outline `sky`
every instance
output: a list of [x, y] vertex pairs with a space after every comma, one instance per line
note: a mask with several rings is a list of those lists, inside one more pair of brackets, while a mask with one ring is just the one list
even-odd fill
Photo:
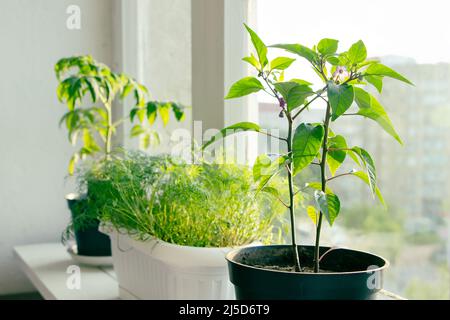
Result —
[[414, 58], [419, 63], [450, 62], [450, 1], [446, 0], [291, 0], [257, 0], [257, 9], [258, 32], [267, 44], [282, 43], [300, 43], [310, 47], [324, 37], [339, 39], [343, 49], [347, 48], [354, 42], [361, 39], [365, 42], [370, 55], [374, 56], [387, 55], [396, 55]]
[[[338, 52], [346, 51], [355, 41], [363, 40], [367, 48], [369, 57], [392, 56], [406, 57], [414, 59], [418, 63], [432, 63], [445, 62], [450, 63], [450, 0], [444, 0], [267, 0], [257, 0], [257, 33], [267, 45], [279, 43], [299, 43], [311, 47], [323, 38], [332, 38], [340, 40]], [[320, 82], [308, 64], [301, 58], [286, 71], [286, 79], [300, 77], [319, 86]], [[269, 60], [277, 56], [290, 55], [281, 50], [269, 49]], [[257, 95], [259, 101], [273, 102], [271, 97], [261, 93]]]

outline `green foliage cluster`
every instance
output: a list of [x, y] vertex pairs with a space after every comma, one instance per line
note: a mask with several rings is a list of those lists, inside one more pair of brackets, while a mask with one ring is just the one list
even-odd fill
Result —
[[404, 228], [405, 214], [399, 209], [391, 206], [389, 212], [382, 207], [378, 206], [370, 206], [366, 204], [356, 204], [346, 210], [345, 215], [342, 220], [342, 225], [349, 229], [358, 230], [366, 234], [383, 232], [400, 234], [404, 234]]
[[[94, 60], [90, 55], [76, 56], [60, 59], [55, 66], [55, 71], [58, 82], [57, 93], [59, 101], [67, 105], [68, 110], [60, 120], [60, 125], [65, 124], [68, 131], [68, 138], [70, 143], [75, 146], [80, 139], [83, 146], [71, 157], [68, 170], [71, 176], [74, 172], [76, 163], [81, 159], [100, 154], [105, 158], [109, 157], [112, 151], [112, 137], [118, 128], [127, 118], [112, 119], [115, 100], [123, 100], [132, 93], [134, 97], [134, 102], [128, 118], [132, 122], [137, 118], [139, 123], [132, 127], [130, 135], [134, 137], [140, 137], [141, 148], [145, 149], [152, 145], [159, 144], [160, 139], [157, 131], [150, 129], [159, 114], [165, 126], [169, 122], [171, 110], [177, 121], [182, 121], [184, 117], [184, 106], [174, 102], [166, 102], [148, 101], [149, 91], [144, 85], [123, 73], [115, 73], [107, 66]], [[89, 96], [91, 105], [86, 105]]]
[[443, 265], [436, 268], [437, 278], [440, 280], [431, 282], [417, 277], [412, 279], [408, 284], [404, 291], [405, 295], [408, 299], [417, 300], [448, 300], [450, 297], [450, 272], [447, 266]]
[[[328, 184], [333, 180], [345, 176], [355, 176], [368, 185], [372, 193], [385, 203], [377, 184], [377, 175], [374, 161], [368, 151], [359, 146], [349, 146], [344, 136], [335, 134], [331, 128], [342, 116], [361, 116], [375, 121], [390, 135], [400, 143], [402, 142], [383, 107], [372, 94], [365, 90], [369, 84], [381, 93], [383, 88], [383, 80], [386, 76], [412, 85], [405, 77], [374, 59], [367, 59], [367, 50], [362, 40], [357, 41], [348, 50], [338, 53], [338, 40], [326, 38], [311, 48], [298, 44], [279, 44], [267, 46], [251, 28], [245, 25], [255, 49], [256, 55], [252, 54], [242, 59], [253, 66], [257, 75], [243, 78], [232, 85], [225, 99], [237, 98], [262, 91], [273, 97], [279, 106], [280, 117], [285, 118], [288, 128], [287, 137], [274, 137], [287, 144], [287, 153], [273, 159], [267, 155], [258, 156], [253, 168], [264, 173], [254, 175], [261, 190], [267, 189], [267, 182], [286, 169], [290, 197], [287, 206], [290, 212], [292, 244], [294, 260], [297, 272], [302, 270], [296, 248], [295, 229], [295, 197], [300, 189], [294, 183], [294, 177], [309, 166], [320, 166], [320, 175], [317, 180], [308, 181], [306, 185], [313, 194], [314, 202], [305, 209], [316, 226], [315, 257], [314, 272], [319, 272], [319, 260], [320, 235], [323, 218], [332, 226], [340, 212], [340, 200]], [[280, 49], [307, 60], [324, 85], [318, 89], [313, 88], [311, 82], [299, 78], [285, 79], [285, 70], [295, 62], [294, 58], [282, 56], [269, 61], [268, 48]], [[241, 131], [266, 132], [256, 123], [242, 122], [223, 129], [209, 141], [204, 144], [204, 148], [226, 136]], [[301, 120], [303, 112], [308, 111], [311, 104], [316, 100], [323, 101], [325, 109], [322, 123], [307, 123]], [[347, 172], [338, 172], [346, 159], [352, 160], [357, 168]], [[349, 113], [349, 108], [355, 103], [358, 108], [357, 113]]]
[[[113, 158], [92, 171], [85, 172], [84, 181], [89, 186], [88, 201], [95, 200], [88, 204], [89, 210], [101, 213], [101, 220], [110, 223], [116, 228], [141, 240], [153, 237], [175, 244], [200, 247], [227, 247], [247, 244], [256, 241], [261, 241], [265, 243], [280, 241], [282, 232], [284, 207], [274, 199], [272, 195], [265, 193], [255, 194], [255, 187], [251, 170], [247, 167], [234, 164], [223, 164], [202, 162], [198, 164], [188, 164], [180, 160], [164, 156], [153, 157], [140, 153], [129, 152], [121, 158]], [[98, 181], [98, 177], [102, 177], [102, 183], [97, 185], [92, 189], [90, 181]], [[276, 188], [278, 181], [274, 180], [271, 185]]]

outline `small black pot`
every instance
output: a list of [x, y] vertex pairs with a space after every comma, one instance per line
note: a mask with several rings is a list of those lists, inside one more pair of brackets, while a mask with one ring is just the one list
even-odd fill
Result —
[[[377, 292], [382, 288], [383, 278], [383, 270], [388, 267], [388, 263], [384, 258], [365, 252], [347, 249], [334, 249], [328, 252], [322, 259], [320, 265], [321, 270], [327, 270], [327, 272], [316, 273], [308, 272], [295, 272], [264, 269], [263, 266], [291, 266], [293, 259], [291, 245], [275, 245], [273, 246], [262, 246], [248, 247], [235, 250], [227, 254], [228, 267], [230, 279], [235, 287], [236, 298], [240, 300], [255, 300], [260, 299], [283, 300], [322, 300], [355, 299], [362, 300], [375, 298]], [[314, 246], [298, 246], [298, 250], [302, 267], [313, 267]], [[321, 246], [320, 252], [321, 256], [331, 248]]]
[[[90, 226], [80, 230], [74, 230], [75, 240], [77, 244], [77, 254], [85, 256], [111, 256], [111, 245], [109, 236], [106, 235], [98, 231], [100, 221], [96, 220]], [[66, 198], [68, 206], [71, 211], [72, 219], [75, 219], [77, 213], [85, 207], [87, 201], [84, 197], [77, 194], [68, 194]]]

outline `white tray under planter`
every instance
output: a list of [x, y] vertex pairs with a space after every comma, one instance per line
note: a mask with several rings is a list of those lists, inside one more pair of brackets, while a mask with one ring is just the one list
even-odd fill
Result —
[[232, 248], [207, 248], [183, 246], [172, 244], [159, 240], [137, 241], [127, 234], [119, 232], [108, 225], [101, 225], [100, 230], [110, 236], [114, 269], [118, 280], [121, 299], [159, 299], [214, 300], [235, 299], [234, 289], [229, 279], [225, 256]]

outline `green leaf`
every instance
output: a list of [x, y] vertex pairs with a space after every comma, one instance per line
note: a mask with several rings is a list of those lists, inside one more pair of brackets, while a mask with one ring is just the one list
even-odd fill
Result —
[[393, 137], [402, 145], [402, 141], [394, 128], [392, 123], [389, 117], [385, 111], [382, 105], [371, 95], [367, 92], [360, 88], [355, 88], [355, 100], [359, 108], [357, 114], [371, 119], [375, 121], [389, 134]]
[[93, 84], [92, 84], [90, 79], [88, 78], [84, 78], [84, 81], [90, 93], [92, 101], [93, 102], [95, 103], [97, 99], [97, 96], [96, 91]]
[[130, 121], [133, 122], [135, 117], [137, 113], [138, 110], [139, 112], [140, 108], [133, 108], [132, 110], [131, 108], [130, 115]]
[[88, 149], [90, 148], [83, 148], [85, 147], [81, 148], [79, 152], [80, 158], [82, 160], [83, 160], [88, 156], [93, 154], [92, 150]]
[[374, 162], [372, 158], [369, 153], [365, 150], [359, 147], [353, 147], [351, 150], [360, 158], [366, 170], [368, 177], [369, 177], [370, 187], [373, 193], [375, 193], [377, 184], [376, 177], [376, 170]]
[[294, 134], [293, 141], [293, 153], [292, 155], [294, 167], [294, 175], [296, 174], [309, 165], [314, 159], [318, 153], [323, 139], [324, 133], [324, 128], [321, 124], [316, 125], [301, 123], [297, 128]]
[[248, 57], [244, 57], [242, 60], [247, 62], [253, 66], [259, 71], [261, 70], [261, 65], [258, 60], [257, 60], [253, 54], [250, 54], [252, 55]]
[[69, 99], [74, 100], [74, 101], [79, 98], [81, 97], [80, 92], [80, 91], [82, 87], [82, 82], [80, 78], [78, 76], [74, 75], [63, 81], [67, 83], [68, 91], [68, 95]]
[[148, 95], [149, 93], [149, 92], [146, 86], [142, 84], [138, 84], [138, 88], [143, 94], [144, 95]]
[[135, 137], [140, 135], [144, 133], [145, 133], [145, 131], [143, 127], [141, 125], [137, 124], [133, 126], [131, 130], [130, 135], [131, 137]]
[[172, 102], [168, 104], [170, 104], [172, 108], [172, 110], [178, 122], [180, 122], [184, 121], [185, 117], [184, 106], [178, 104], [173, 102]]
[[159, 133], [157, 131], [153, 131], [151, 137], [151, 145], [159, 145], [161, 141], [160, 138]]
[[256, 189], [255, 195], [256, 195], [260, 192], [266, 190], [264, 189], [268, 188], [270, 182], [276, 175], [280, 173], [281, 170], [277, 170], [279, 171], [276, 171], [272, 174], [263, 176], [260, 180], [257, 188]]
[[158, 108], [158, 112], [162, 120], [164, 126], [167, 126], [168, 123], [170, 118], [170, 108], [171, 108], [170, 104], [168, 104], [166, 103]]
[[60, 83], [57, 88], [57, 95], [58, 99], [61, 103], [65, 101], [67, 99], [68, 95], [67, 88], [66, 84], [62, 83]]
[[150, 125], [153, 125], [156, 119], [157, 115], [158, 104], [155, 102], [151, 101], [149, 102], [148, 102], [146, 107], [147, 117], [148, 121]]
[[147, 132], [147, 134], [142, 135], [140, 141], [140, 149], [145, 150], [150, 146], [150, 136]]
[[73, 111], [68, 113], [68, 117], [66, 119], [66, 126], [69, 131], [73, 130], [81, 126], [80, 121], [80, 116], [79, 112]]
[[316, 62], [318, 57], [316, 53], [312, 50], [305, 46], [298, 44], [276, 44], [268, 47], [283, 49], [287, 51], [298, 55], [308, 60], [309, 62], [314, 63]]
[[79, 161], [79, 157], [80, 158], [78, 153], [75, 153], [71, 158], [69, 162], [68, 169], [69, 175], [72, 176], [74, 174], [75, 168], [76, 163]]
[[94, 107], [91, 109], [94, 111], [99, 115], [102, 120], [107, 121], [108, 119], [108, 114], [104, 108]]
[[266, 66], [268, 62], [267, 57], [267, 47], [259, 37], [248, 25], [244, 24], [245, 27], [250, 35], [251, 39], [257, 53], [261, 66], [264, 67]]
[[106, 128], [102, 127], [101, 127], [97, 129], [100, 136], [102, 138], [103, 142], [106, 142], [107, 135], [107, 131]]
[[366, 60], [358, 64], [358, 68], [361, 68], [375, 63], [379, 63], [379, 59], [369, 59], [371, 60]]
[[361, 166], [361, 164], [359, 160], [359, 158], [356, 154], [355, 152], [350, 151], [346, 153], [348, 154], [346, 155], [350, 156], [351, 159], [359, 166]]
[[353, 102], [354, 98], [354, 91], [353, 86], [346, 84], [338, 85], [331, 81], [328, 81], [328, 87], [327, 92], [332, 111], [332, 121], [336, 120], [339, 116], [343, 114], [349, 109]]
[[260, 81], [254, 77], [245, 77], [232, 85], [227, 96], [226, 95], [225, 99], [230, 99], [245, 96], [255, 92], [257, 92], [263, 89], [265, 89], [264, 88]]
[[76, 105], [76, 99], [78, 99], [74, 96], [72, 96], [67, 99], [67, 105], [69, 110], [72, 111], [75, 109]]
[[312, 89], [307, 85], [301, 85], [295, 82], [279, 82], [274, 84], [274, 86], [278, 92], [282, 95], [286, 102], [288, 111], [291, 111], [305, 103], [306, 98], [310, 96], [314, 93]]
[[284, 70], [288, 68], [288, 67], [296, 60], [291, 58], [285, 57], [277, 57], [270, 62], [270, 70], [275, 70], [273, 69], [280, 70]]
[[83, 129], [83, 134], [82, 138], [83, 140], [84, 148], [87, 149], [92, 153], [99, 151], [100, 151], [100, 148], [93, 137], [91, 132], [87, 129]]
[[107, 79], [103, 79], [103, 86], [105, 93], [105, 97], [107, 101], [112, 101], [112, 92], [113, 92], [111, 84]]
[[294, 82], [300, 85], [302, 85], [311, 86], [312, 84], [312, 83], [302, 79], [294, 78], [288, 81], [290, 82]]
[[128, 83], [123, 89], [121, 95], [121, 99], [123, 99], [129, 95], [131, 91], [134, 87], [132, 83]]
[[287, 156], [282, 156], [272, 161], [267, 155], [262, 155], [257, 158], [253, 167], [253, 173], [255, 182], [259, 181], [259, 185], [257, 189], [257, 193], [267, 188], [271, 179], [280, 172], [284, 164], [288, 158]]
[[355, 43], [352, 45], [347, 53], [347, 57], [350, 65], [355, 65], [359, 63], [364, 61], [367, 57], [367, 51], [365, 46], [362, 40], [359, 40], [359, 41]]
[[378, 76], [372, 75], [374, 76], [368, 75], [367, 75], [363, 77], [365, 80], [376, 88], [379, 93], [383, 92], [382, 91], [383, 85], [383, 80], [382, 76]]
[[288, 156], [282, 156], [273, 161], [266, 154], [262, 154], [257, 157], [253, 166], [253, 177], [255, 182], [260, 180], [262, 178], [273, 175], [277, 171], [281, 168], [286, 161]]
[[[309, 182], [305, 184], [305, 187], [314, 189], [315, 190], [323, 191], [322, 190], [322, 183], [320, 182]], [[327, 186], [326, 185], [325, 191], [328, 195], [328, 193], [333, 193], [331, 188]]]
[[[365, 172], [361, 171], [355, 171], [351, 174], [359, 178], [364, 182], [370, 187], [371, 185], [368, 175]], [[375, 191], [375, 193], [381, 203], [386, 207], [386, 204], [381, 192], [378, 186], [376, 186]]]
[[326, 62], [327, 60], [331, 65], [336, 66], [338, 66], [340, 63], [340, 61], [338, 57], [332, 56], [330, 56], [326, 58]]
[[66, 113], [60, 118], [59, 122], [58, 126], [59, 125], [60, 128], [62, 124], [65, 123], [66, 123], [66, 128], [67, 126], [67, 119], [72, 112], [73, 111], [70, 111]]
[[[341, 166], [345, 159], [347, 154], [346, 150], [330, 150], [327, 154], [327, 163], [331, 173], [333, 177], [340, 166]], [[328, 139], [328, 149], [347, 149], [347, 144], [345, 138], [341, 135], [337, 135]]]
[[322, 191], [315, 191], [315, 200], [317, 205], [320, 210], [325, 216], [331, 227], [339, 214], [340, 208], [340, 203], [339, 199], [335, 194], [331, 193], [327, 194]]
[[364, 76], [370, 75], [375, 76], [385, 76], [404, 82], [408, 84], [413, 85], [413, 83], [409, 80], [397, 72], [390, 68], [380, 63], [374, 63], [369, 66], [366, 70]]
[[136, 113], [136, 114], [138, 118], [141, 123], [143, 122], [145, 118], [146, 110], [142, 108], [139, 108]]
[[338, 40], [326, 38], [325, 38], [321, 40], [320, 41], [317, 47], [318, 51], [323, 55], [327, 55], [332, 54], [336, 52], [338, 48]]
[[85, 129], [83, 131], [83, 145], [84, 143], [85, 147], [89, 147], [89, 146], [92, 142], [93, 138], [90, 133], [89, 130]]
[[280, 196], [280, 194], [278, 190], [279, 189], [277, 189], [273, 187], [266, 187], [268, 186], [264, 187], [261, 191], [269, 194], [277, 198], [281, 197]]
[[254, 123], [248, 122], [241, 122], [222, 129], [219, 133], [212, 137], [209, 141], [204, 144], [203, 143], [202, 149], [204, 149], [213, 143], [230, 135], [238, 133], [242, 131], [248, 131], [261, 132], [261, 130], [260, 126]]
[[261, 177], [268, 174], [269, 172], [268, 168], [269, 169], [272, 163], [272, 161], [269, 156], [266, 155], [266, 154], [262, 154], [257, 157], [253, 166], [253, 175], [254, 181], [258, 181]]
[[134, 95], [136, 103], [136, 106], [141, 107], [143, 107], [145, 104], [145, 99], [143, 94], [141, 90], [137, 89], [134, 90]]
[[315, 225], [317, 225], [318, 217], [319, 213], [317, 211], [314, 206], [307, 206], [306, 210], [307, 212], [307, 214], [311, 219]]

